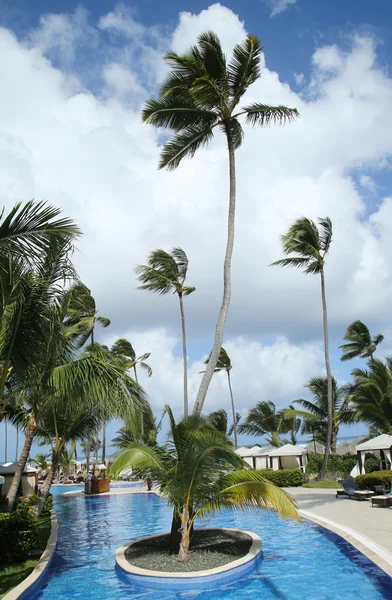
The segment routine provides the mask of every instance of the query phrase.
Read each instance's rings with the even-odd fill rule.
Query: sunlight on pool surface
[[[251,574],[236,582],[215,589],[174,591],[160,591],[137,588],[121,580],[115,568],[114,551],[123,544],[141,537],[167,531],[171,523],[171,510],[164,501],[151,494],[119,495],[85,498],[60,496],[64,489],[56,488],[55,507],[59,522],[58,547],[44,589],[32,596],[36,600],[67,600],[79,598],[86,600],[118,600],[135,599],[158,600],[181,600],[196,597],[200,600],[254,600],[258,598],[265,600],[378,600],[392,598],[392,582],[386,575],[352,547],[332,533],[322,533],[319,527],[309,522],[301,524],[282,520],[274,513],[255,511],[248,513],[224,511],[205,520],[203,526],[237,527],[252,530],[262,538],[264,558]]]

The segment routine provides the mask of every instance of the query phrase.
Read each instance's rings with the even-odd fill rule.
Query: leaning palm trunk
[[[18,491],[30,452],[32,446],[36,424],[34,417],[31,416],[25,441],[19,461],[6,499],[6,505],[8,512],[12,512],[17,496]]]
[[[332,454],[336,453],[337,443],[337,429],[335,425],[334,425],[332,429],[331,442],[331,452]]]
[[[232,136],[229,128],[227,125],[226,130],[229,158],[229,173],[230,193],[228,220],[228,232],[226,250],[224,264],[224,286],[222,303],[217,322],[214,340],[213,348],[197,394],[194,410],[194,413],[201,414],[206,396],[219,356],[222,345],[225,323],[230,302],[231,292],[231,262],[234,244],[235,222],[236,193],[235,154]]]
[[[183,367],[184,371],[183,375],[184,381],[184,417],[187,417],[189,409],[188,402],[188,398],[187,363],[187,354],[186,339],[185,318],[184,314],[183,297],[180,292],[179,297],[181,315],[182,335],[183,357]]]
[[[231,402],[233,419],[233,425],[234,445],[236,449],[237,447],[237,431],[236,414],[233,395],[232,390],[231,384],[230,371],[228,370],[227,372],[229,389],[230,393]]]
[[[328,461],[330,453],[332,433],[333,419],[332,377],[330,365],[329,351],[328,328],[327,309],[326,300],[325,285],[324,268],[322,267],[320,271],[321,279],[322,304],[323,310],[324,343],[325,361],[327,377],[327,432],[324,459],[320,471],[317,477],[319,479],[323,479],[326,473]]]
[[[178,557],[178,562],[185,563],[189,561],[190,532],[190,526],[188,522],[188,510],[185,508],[181,516],[181,539]]]
[[[40,497],[38,503],[29,510],[30,515],[36,518],[40,516],[43,511],[47,497],[48,497],[54,476],[59,464],[58,457],[58,453],[54,451],[52,453],[52,462],[49,470],[43,485],[40,491]]]

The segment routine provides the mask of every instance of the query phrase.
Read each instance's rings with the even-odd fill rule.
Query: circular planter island
[[[179,564],[176,553],[169,553],[168,547],[169,533],[147,537],[121,547],[114,553],[119,574],[124,579],[133,584],[151,588],[169,588],[173,589],[196,588],[208,588],[211,584],[218,582],[223,585],[239,578],[252,571],[262,556],[262,542],[259,536],[251,532],[237,529],[219,528],[212,529],[195,529],[190,552],[190,562]]]

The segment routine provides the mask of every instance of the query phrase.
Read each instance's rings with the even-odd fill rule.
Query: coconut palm
[[[290,403],[287,410],[283,410],[281,414],[283,419],[283,427],[285,431],[285,434],[289,434],[289,438],[288,442],[296,446],[297,440],[297,435],[301,427],[301,420],[298,415],[290,413],[296,408]]]
[[[365,358],[372,358],[377,346],[384,340],[384,336],[381,334],[377,334],[372,339],[369,329],[364,323],[358,320],[350,324],[347,329],[344,339],[349,342],[338,347],[344,351],[340,360],[345,361],[358,357]]]
[[[111,445],[117,448],[122,449],[126,447],[131,443],[145,443],[148,445],[155,445],[158,431],[158,429],[152,409],[148,406],[143,415],[143,423],[141,423],[140,419],[129,419],[126,424],[117,432],[117,436],[113,439]]]
[[[229,428],[228,421],[228,417],[227,413],[224,409],[220,409],[211,413],[207,416],[207,420],[210,425],[219,432],[223,433],[226,436],[232,436],[234,429],[234,422]],[[236,427],[241,419],[241,415],[237,412],[235,415],[235,424]]]
[[[240,121],[242,115],[248,124],[263,126],[289,121],[298,116],[297,110],[281,106],[274,106],[258,103],[240,107],[240,103],[248,89],[260,77],[261,43],[255,36],[249,35],[242,43],[235,46],[231,60],[228,65],[219,40],[213,32],[205,32],[199,36],[197,46],[193,46],[187,54],[181,56],[171,51],[164,57],[171,70],[161,88],[159,100],[152,99],[147,102],[143,112],[143,120],[159,128],[167,128],[173,132],[173,136],[163,147],[159,168],[175,169],[184,158],[193,156],[198,149],[208,144],[217,130],[221,130],[227,141],[229,164],[229,180],[230,184],[229,199],[228,233],[224,264],[224,286],[222,303],[217,322],[213,347],[210,360],[200,385],[194,409],[196,413],[201,413],[205,399],[221,350],[225,323],[230,301],[231,289],[231,262],[233,249],[236,200],[235,151],[241,146],[244,134]]]
[[[325,475],[330,450],[333,422],[333,391],[329,352],[328,325],[325,285],[325,274],[324,269],[326,256],[329,250],[332,240],[332,222],[328,217],[319,219],[320,230],[312,220],[304,217],[297,220],[290,228],[287,234],[282,237],[283,252],[287,255],[284,259],[276,261],[271,265],[287,266],[291,267],[304,268],[306,274],[319,274],[321,279],[321,290],[323,317],[325,361],[328,385],[328,408],[327,435],[324,459],[318,477],[322,479]]]
[[[141,368],[146,371],[148,377],[152,377],[152,369],[146,361],[150,357],[151,353],[147,353],[137,356],[131,343],[126,338],[120,338],[111,346],[110,350],[115,357],[124,364],[124,370],[128,370],[133,367],[135,380],[138,383],[137,369],[136,368],[139,364]]]
[[[198,426],[195,418],[185,418],[176,424],[169,406],[167,408],[171,429],[171,440],[165,448],[153,448],[142,445],[131,445],[116,457],[110,469],[111,473],[117,473],[127,467],[133,467],[149,473],[153,480],[159,485],[161,495],[165,497],[177,513],[181,521],[181,539],[178,558],[180,562],[189,562],[190,533],[196,519],[223,508],[275,508],[281,516],[299,519],[293,499],[285,492],[265,479],[256,471],[245,468],[246,464],[235,452],[231,443],[220,434],[205,427],[205,421],[200,419]]]
[[[94,350],[95,341],[95,330],[97,323],[105,329],[109,326],[111,322],[109,318],[99,315],[95,300],[90,291],[84,283],[75,283],[72,287],[70,292],[68,310],[66,320],[66,324],[68,328],[68,334],[77,339],[77,347],[80,348],[86,344],[89,339]]]
[[[275,441],[273,445],[277,445],[277,438],[275,434],[286,433],[287,429],[287,423],[284,418],[282,411],[277,411],[275,404],[271,401],[260,401],[255,407],[250,410],[243,423],[240,424],[237,429],[238,433],[247,435],[258,436],[270,435],[270,441]]]
[[[231,383],[230,373],[232,366],[230,358],[225,349],[222,346],[219,356],[218,361],[214,370],[214,373],[225,371],[227,375],[230,396],[231,402],[233,423],[234,443],[235,448],[237,448],[237,421],[234,400]],[[205,364],[209,364],[210,357],[205,360]]]
[[[384,433],[392,435],[392,357],[387,357],[385,362],[373,358],[368,364],[368,369],[354,369],[352,372],[353,380],[353,384],[346,387],[346,392],[350,403],[354,411],[354,416],[356,420],[361,421],[372,427],[380,434]]]
[[[36,467],[39,471],[44,471],[48,469],[49,464],[47,460],[47,459],[49,455],[40,453],[38,454],[37,454],[33,460]]]
[[[55,282],[48,278],[45,284],[40,283],[49,295],[48,289],[51,288],[52,296],[46,307],[47,332],[46,344],[36,348],[34,361],[24,379],[18,380],[19,394],[18,407],[28,421],[25,441],[15,474],[7,497],[8,509],[12,510],[21,478],[42,413],[55,404],[60,407],[67,403],[72,407],[77,407],[83,397],[83,402],[98,411],[100,407],[110,401],[111,405],[117,416],[123,418],[143,409],[145,402],[144,393],[138,385],[101,351],[77,355],[73,340],[69,337],[65,323],[68,306],[69,292],[55,286]],[[47,272],[55,273],[55,269]]]
[[[194,292],[196,288],[183,285],[186,279],[188,267],[188,259],[186,253],[180,248],[173,248],[171,253],[159,249],[152,252],[149,257],[148,261],[148,265],[140,265],[136,267],[136,272],[139,280],[143,284],[137,289],[146,290],[163,295],[173,292],[178,295],[181,315],[183,358],[184,380],[184,416],[188,416],[188,396],[187,373],[187,361],[186,334],[183,298]]]
[[[310,390],[313,396],[313,400],[299,399],[293,403],[300,405],[304,410],[294,410],[294,413],[303,418],[302,434],[317,434],[317,440],[324,445],[326,444],[328,416],[328,382],[326,377],[313,377],[305,387]],[[347,400],[345,388],[339,386],[334,378],[332,378],[333,415],[332,420],[331,452],[336,453],[337,437],[340,425],[353,422],[354,415]],[[292,407],[290,413],[293,413]]]
[[[51,463],[45,480],[40,490],[40,498],[38,503],[29,510],[30,514],[36,518],[40,515],[44,507],[56,471],[61,467],[67,474],[71,466],[75,443],[84,439],[92,430],[96,430],[111,411],[111,407],[109,402],[94,408],[82,400],[77,407],[65,403],[60,410],[55,406],[48,407],[41,415],[40,421],[37,431],[37,435],[43,443],[50,444],[52,449],[51,456]],[[71,443],[71,448],[67,451],[67,444]]]
[[[0,216],[0,260],[17,257],[34,264],[39,263],[46,254],[54,241],[74,239],[82,233],[72,220],[67,218],[56,218],[60,215],[61,210],[50,205],[43,201],[39,202],[30,201],[25,203],[17,202],[7,215],[2,209]]]

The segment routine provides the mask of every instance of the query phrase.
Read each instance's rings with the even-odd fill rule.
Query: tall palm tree
[[[171,254],[159,249],[152,252],[149,257],[148,261],[148,265],[140,265],[136,267],[136,272],[139,280],[143,284],[137,289],[146,290],[163,295],[167,294],[171,292],[177,294],[179,300],[181,317],[183,356],[184,384],[184,416],[188,416],[188,398],[186,334],[183,298],[194,292],[196,288],[183,285],[186,279],[188,267],[188,259],[186,253],[180,248],[172,248]]]
[[[224,409],[220,409],[211,413],[207,417],[207,422],[219,432],[223,433],[224,435],[231,436],[234,430],[234,422],[229,428],[228,421],[228,417],[227,413]],[[237,412],[235,415],[235,425],[237,426],[241,419],[241,415]]]
[[[232,366],[230,358],[226,351],[222,346],[219,356],[218,361],[214,370],[214,373],[225,371],[227,375],[230,396],[231,402],[233,423],[234,443],[235,448],[237,448],[237,421],[234,400],[231,383],[230,373]],[[205,360],[205,364],[209,364],[210,357]]]
[[[384,336],[381,334],[377,334],[372,339],[369,329],[364,323],[358,320],[350,324],[347,329],[344,339],[349,342],[338,347],[344,351],[340,360],[345,361],[358,357],[365,358],[372,358],[377,346],[384,340]]]
[[[380,434],[385,433],[392,436],[392,357],[387,357],[385,363],[377,359],[373,359],[369,361],[367,370],[361,369],[352,370],[353,384],[346,387],[348,399],[353,408],[355,419],[363,422],[374,428]]]
[[[243,460],[236,454],[232,445],[220,434],[204,427],[202,420],[198,425],[195,418],[186,418],[176,424],[169,406],[167,408],[171,429],[171,440],[165,448],[153,448],[143,445],[131,445],[116,457],[110,469],[112,473],[117,473],[130,466],[149,472],[153,480],[159,484],[160,492],[174,508],[181,521],[181,539],[178,558],[179,562],[188,562],[190,558],[189,554],[191,530],[196,519],[221,508],[275,508],[281,516],[299,519],[293,499],[285,492],[265,479],[256,471],[246,469]]]
[[[303,268],[307,274],[319,274],[321,279],[321,290],[323,317],[325,362],[328,386],[327,394],[328,406],[327,436],[323,463],[318,478],[324,478],[330,452],[333,421],[333,397],[332,376],[330,364],[328,332],[328,325],[324,269],[326,256],[329,250],[332,240],[332,222],[328,217],[319,219],[320,231],[312,220],[304,217],[297,220],[290,228],[287,234],[282,237],[283,252],[288,256],[271,264],[275,265]]]
[[[287,425],[282,411],[277,411],[275,404],[271,401],[261,401],[253,408],[249,412],[243,423],[239,425],[237,429],[238,433],[255,436],[263,436],[269,434],[272,441],[277,439],[275,434],[286,433],[287,429]]]
[[[40,453],[38,454],[37,454],[33,460],[35,465],[37,469],[43,471],[48,469],[49,464],[47,460],[47,459],[49,455]]]
[[[289,435],[289,441],[292,445],[296,445],[297,441],[297,435],[301,427],[301,420],[298,415],[290,413],[296,408],[290,403],[287,410],[282,410],[282,416],[284,425],[285,433]]]
[[[295,403],[300,405],[304,410],[296,410],[292,411],[303,419],[302,433],[307,434],[311,433],[316,434],[319,441],[324,445],[326,444],[328,425],[328,383],[326,377],[313,377],[305,387],[310,390],[313,396],[313,400],[301,399],[296,400]],[[354,415],[347,400],[345,388],[339,386],[334,378],[332,378],[333,415],[332,420],[331,453],[336,453],[337,438],[340,425],[353,422]]]
[[[173,136],[163,147],[159,168],[175,169],[185,157],[192,157],[197,150],[210,142],[218,127],[225,136],[228,148],[230,189],[229,194],[228,231],[224,265],[224,286],[222,303],[217,322],[213,347],[210,360],[201,382],[194,407],[196,413],[201,413],[222,345],[224,329],[231,293],[231,263],[234,241],[234,232],[236,201],[235,151],[241,146],[244,135],[239,118],[243,116],[248,124],[263,126],[289,121],[298,116],[297,110],[281,106],[271,106],[259,103],[238,107],[249,87],[261,76],[260,61],[262,51],[259,40],[250,34],[242,43],[235,46],[231,60],[228,65],[219,40],[213,32],[205,32],[198,37],[198,43],[184,56],[169,51],[165,59],[171,70],[161,88],[158,100],[152,99],[147,102],[143,112],[143,120],[157,127],[172,130]]]
[[[153,372],[151,367],[145,362],[150,357],[151,353],[147,353],[137,356],[131,343],[126,338],[120,338],[111,346],[110,350],[117,359],[123,362],[125,371],[133,367],[136,382],[138,383],[137,369],[136,368],[138,364],[143,369],[144,369],[149,377],[151,377]]]

